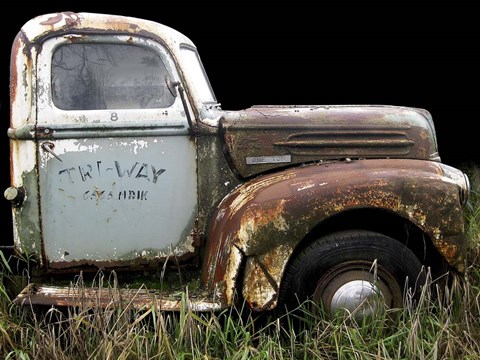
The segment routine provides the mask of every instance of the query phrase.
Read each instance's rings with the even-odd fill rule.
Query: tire
[[[390,308],[402,308],[408,290],[412,294],[414,299],[419,296],[421,288],[426,278],[421,263],[414,253],[403,244],[390,237],[378,233],[363,231],[350,231],[330,234],[313,242],[299,253],[288,267],[284,276],[278,305],[289,310],[294,309],[307,300],[311,300],[322,308],[325,315],[332,316],[337,312],[346,310],[358,320],[365,316]]]

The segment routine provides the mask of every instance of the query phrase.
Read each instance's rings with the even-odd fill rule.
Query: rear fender
[[[221,202],[210,228],[202,274],[202,283],[216,293],[226,306],[232,303],[240,268],[245,262],[245,269],[242,293],[251,307],[258,310],[275,308],[281,279],[288,260],[296,247],[312,229],[327,219],[348,210],[369,208],[382,209],[396,214],[408,220],[422,230],[431,240],[433,244],[451,265],[460,267],[463,262],[460,249],[463,244],[463,215],[459,192],[460,184],[445,174],[441,163],[415,160],[358,160],[360,161],[318,164],[295,168],[254,179],[238,187]]]

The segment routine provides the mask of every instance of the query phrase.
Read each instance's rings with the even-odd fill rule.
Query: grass
[[[61,311],[53,308],[44,310],[21,308],[11,303],[7,292],[0,279],[0,358],[13,359],[270,359],[480,359],[480,188],[480,169],[471,166],[468,170],[472,184],[472,192],[467,209],[466,220],[470,246],[464,275],[452,274],[451,286],[443,288],[439,283],[431,282],[424,290],[417,306],[391,310],[357,324],[354,319],[339,317],[327,321],[302,307],[305,327],[287,326],[293,320],[287,316],[282,319],[258,319],[239,308],[232,308],[216,314],[194,313],[184,307],[179,313],[161,313],[153,308],[141,311],[124,308],[87,309],[72,308]],[[0,277],[7,277],[11,271],[4,265]]]

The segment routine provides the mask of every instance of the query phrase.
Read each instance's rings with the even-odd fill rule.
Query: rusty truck
[[[440,162],[433,120],[428,110],[410,107],[379,105],[264,105],[236,111],[223,110],[215,96],[195,46],[186,36],[160,23],[136,18],[103,14],[63,12],[38,16],[24,24],[14,41],[11,56],[10,113],[11,185],[3,195],[12,203],[14,240],[3,244],[2,249],[10,247],[17,258],[28,258],[28,283],[14,298],[19,303],[75,306],[86,300],[103,304],[127,301],[137,307],[154,305],[163,310],[178,310],[186,293],[190,309],[215,312],[243,301],[255,312],[290,307],[310,299],[331,314],[340,309],[368,312],[380,308],[401,307],[409,294],[418,294],[427,278],[426,269],[436,274],[463,270],[465,247],[463,210],[469,197],[469,180],[463,172]],[[94,278],[99,274],[117,274],[120,296],[95,283],[79,289],[73,282],[61,283],[63,276]],[[133,276],[157,279],[135,289],[122,281]]]

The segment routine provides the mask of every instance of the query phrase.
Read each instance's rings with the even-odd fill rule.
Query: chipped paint
[[[431,239],[452,266],[460,266],[462,255],[460,248],[463,231],[463,220],[458,188],[464,184],[451,184],[441,170],[442,166],[438,163],[415,160],[365,160],[340,163],[319,164],[288,170],[253,180],[238,188],[222,202],[218,211],[222,213],[216,220],[209,234],[209,239],[215,239],[215,243],[208,242],[206,265],[202,280],[209,288],[218,281],[234,284],[237,273],[229,254],[233,247],[240,247],[249,264],[251,257],[271,257],[274,253],[279,265],[286,263],[292,253],[276,250],[283,247],[292,249],[314,228],[326,220],[343,212],[355,209],[381,209],[396,214],[418,227]],[[276,285],[271,285],[272,277],[267,276],[263,281],[263,288],[272,287],[261,297],[250,286],[244,287],[244,296],[250,296],[261,310],[274,301],[272,289],[281,284],[275,280]],[[265,263],[261,269],[266,275],[282,272],[283,268]],[[321,178],[324,186],[312,186],[317,178]],[[296,191],[303,187],[310,187],[305,191]],[[224,295],[229,303],[230,293]],[[270,285],[264,285],[267,277]],[[446,234],[458,234],[453,237]]]
[[[75,266],[84,261],[91,264],[112,261],[133,261],[137,258],[145,262],[149,259],[166,258],[170,256],[182,256],[195,253],[193,234],[197,209],[196,176],[196,148],[189,138],[181,134],[177,136],[151,137],[144,131],[144,137],[127,139],[123,138],[64,139],[52,140],[50,149],[55,153],[55,157],[48,151],[40,152],[40,193],[42,217],[41,225],[46,257],[50,265],[57,268]],[[65,249],[69,256],[59,255],[56,249]],[[63,229],[68,229],[70,235],[65,238]],[[177,157],[183,161],[178,164]],[[52,201],[56,206],[49,206]],[[114,243],[116,250],[112,251]]]
[[[73,36],[78,35],[101,34],[116,34],[121,36],[125,34],[124,41],[129,44],[141,40],[152,40],[165,46],[173,58],[174,63],[181,69],[188,68],[185,58],[181,54],[180,45],[195,49],[195,45],[183,34],[167,26],[151,21],[131,17],[89,13],[80,13],[64,12],[43,15],[35,18],[26,23],[21,30],[28,42],[44,45],[45,39],[57,34],[63,37],[67,34],[69,38],[64,38],[65,41],[71,41]],[[193,103],[192,110],[196,111],[204,107],[201,96],[197,92],[192,77],[183,75],[180,70],[180,76],[190,99]],[[220,116],[215,114],[205,108],[205,123],[211,126],[217,125]],[[50,24],[52,18],[56,21]]]
[[[286,180],[290,180],[291,178],[295,177],[295,173],[286,173],[284,174],[277,174],[261,180],[248,183],[243,187],[239,188],[239,192],[238,196],[235,196],[230,206],[232,212],[236,212],[236,211],[254,198],[257,191],[262,188],[268,187],[270,183],[276,183],[280,181]]]
[[[312,188],[316,185],[315,182],[312,181],[312,182],[304,184],[303,184],[297,188],[297,191],[302,191],[307,190]],[[326,184],[327,183],[322,183],[317,186],[322,186]]]
[[[231,305],[233,301],[236,289],[237,289],[236,282],[240,266],[243,256],[242,252],[236,247],[233,247],[229,253],[229,257],[228,266],[225,273],[230,275],[223,280],[224,290],[226,297],[228,305]],[[223,296],[219,298],[223,298]]]
[[[284,217],[284,215],[286,200],[282,199],[272,204],[268,204],[268,206],[249,207],[242,218],[240,228],[238,232],[238,244],[245,251],[247,250],[248,246],[251,242],[262,229],[273,227],[275,231],[287,232],[290,229]]]
[[[293,250],[290,244],[282,244],[266,254],[259,256],[255,256],[249,257],[246,266],[242,292],[245,299],[251,308],[259,310],[272,310],[276,305],[279,292],[279,285],[289,257]]]

